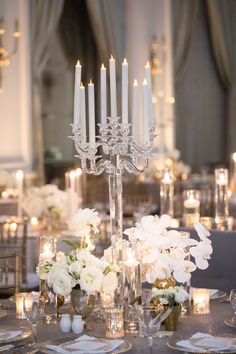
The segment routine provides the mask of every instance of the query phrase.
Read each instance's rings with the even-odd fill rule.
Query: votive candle
[[[193,300],[193,314],[209,314],[210,312],[210,294],[209,289],[206,289],[201,288],[197,289],[194,289],[192,294]]]

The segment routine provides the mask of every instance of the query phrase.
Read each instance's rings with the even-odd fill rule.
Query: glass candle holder
[[[212,228],[212,219],[211,217],[203,216],[204,217],[200,217],[200,222],[206,229],[211,230]]]
[[[217,228],[225,228],[227,227],[227,223],[229,212],[228,188],[228,184],[229,180],[228,175],[228,170],[226,169],[221,168],[215,170],[215,222],[217,226]]]
[[[138,255],[136,253],[135,245],[131,245],[127,250],[126,259],[124,262],[125,278],[125,300],[127,300],[128,305],[133,305],[138,302],[138,300],[141,295],[141,277],[140,262],[137,258]]]
[[[41,261],[45,261],[49,260],[49,261],[53,259],[56,253],[56,239],[54,236],[48,235],[43,235],[41,236],[40,237],[40,241],[39,260]]]
[[[109,338],[119,338],[124,336],[124,310],[121,308],[107,308],[106,307],[105,312],[106,334],[104,335]]]
[[[171,216],[172,218],[174,215],[174,183],[173,176],[170,170],[166,170],[164,173],[162,180],[161,178],[160,189],[160,210],[161,214],[167,214]]]
[[[204,289],[198,288],[200,289],[194,289],[192,294],[193,300],[193,314],[209,314],[210,312],[210,294],[209,289]]]
[[[190,189],[192,190],[187,190],[183,192],[183,222],[185,227],[193,227],[194,223],[199,222],[200,214],[200,194],[198,190],[196,190]]]
[[[16,302],[16,318],[19,319],[26,319],[26,316],[24,310],[24,304],[25,302],[25,307],[29,310],[31,309],[32,305],[32,295],[29,293],[17,293],[15,294]]]

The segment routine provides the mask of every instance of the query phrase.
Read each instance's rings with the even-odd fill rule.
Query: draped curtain
[[[235,67],[236,57],[236,4],[235,0],[207,0],[207,6],[210,30],[213,50],[218,73],[221,80],[227,92],[227,98],[226,117],[225,121],[227,134],[225,138],[227,149],[227,153],[232,152],[236,150],[236,71]]]
[[[55,30],[62,12],[64,0],[31,0],[30,2],[31,10],[31,41],[33,89],[33,130],[34,162],[34,168],[37,173],[39,178],[43,181],[44,175],[43,143],[41,105],[42,98],[41,97],[41,85],[42,73],[48,59],[48,50],[52,39],[52,35]]]
[[[117,88],[117,93],[121,92],[121,64],[125,56],[126,32],[126,17],[125,0],[86,0],[87,7],[90,19],[97,45],[100,61],[100,65],[102,61],[107,67],[108,61],[111,55],[116,59],[117,67],[116,65]],[[120,95],[118,94],[117,100],[118,115],[121,109]],[[109,94],[108,96],[108,106],[109,104]],[[100,101],[98,101],[98,108],[100,104]]]
[[[100,58],[105,63],[112,53],[120,65],[124,57],[125,49],[125,34],[126,28],[125,5],[124,0],[86,0],[87,7],[89,12],[91,22],[98,47]]]
[[[226,143],[229,144],[227,151],[235,144],[236,121],[234,115],[236,102],[234,81],[235,75],[232,65],[231,59],[236,57],[233,53],[236,47],[235,34],[235,1],[213,0],[172,0],[174,25],[175,79],[176,109],[176,138],[177,146],[181,151],[183,160],[193,166],[198,170],[204,166],[210,167],[226,161]]]

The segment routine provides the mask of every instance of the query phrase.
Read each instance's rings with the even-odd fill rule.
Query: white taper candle
[[[139,104],[139,86],[137,81],[135,78],[133,85],[133,89],[132,106],[132,133],[133,137],[137,142],[139,139],[139,108],[138,110]]]
[[[125,58],[122,64],[122,123],[124,124],[128,124],[128,64],[126,58]]]
[[[111,113],[111,117],[116,117],[117,115],[117,110],[116,91],[116,69],[115,60],[111,55],[111,59],[110,57],[109,62],[110,82],[110,95]]]
[[[81,82],[80,89],[80,119],[82,132],[82,136],[86,141],[86,116],[85,99],[85,88]]]
[[[90,81],[88,85],[88,92],[89,110],[89,141],[90,143],[94,143],[95,141],[95,117],[94,98],[94,85],[90,79]]]
[[[74,93],[74,124],[79,124],[80,122],[80,92],[81,74],[81,66],[79,61],[78,59],[75,69],[75,74]]]
[[[148,61],[145,67],[145,74],[148,86],[148,93],[149,111],[150,112],[149,119],[149,124],[152,125],[153,123],[153,115],[152,98],[152,91],[151,74],[150,65]]]
[[[149,140],[149,113],[150,115],[149,108],[150,110],[149,103],[149,99],[148,84],[146,79],[144,79],[142,87],[143,89],[143,93],[144,111],[143,119],[144,129],[144,142],[148,142]]]
[[[106,123],[107,113],[107,98],[106,81],[106,69],[104,65],[105,64],[102,64],[100,72],[100,80],[101,78],[100,84],[101,104],[101,123],[104,124]]]

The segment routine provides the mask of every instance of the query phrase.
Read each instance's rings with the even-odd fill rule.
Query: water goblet
[[[32,299],[30,303],[29,300],[24,299],[24,310],[26,317],[26,318],[29,322],[30,323],[33,337],[33,342],[29,345],[34,348],[38,348],[37,341],[37,325],[38,323],[41,319],[43,315],[44,311],[44,304],[43,300],[40,296],[34,297],[36,296],[32,296]]]
[[[236,289],[232,289],[230,292],[230,302],[233,312],[234,315],[233,316],[234,321],[236,322]]]
[[[164,306],[161,304],[154,306],[146,306],[146,305],[142,307],[143,312],[141,324],[142,330],[143,335],[147,338],[149,353],[152,354],[153,340],[153,336],[156,336],[157,333],[160,329],[161,322],[165,320],[167,316],[171,313],[172,309],[172,308],[168,306]]]

